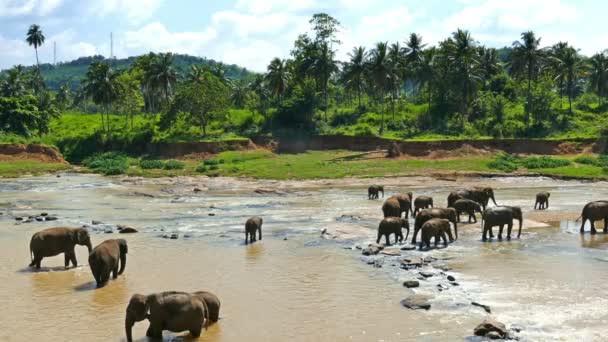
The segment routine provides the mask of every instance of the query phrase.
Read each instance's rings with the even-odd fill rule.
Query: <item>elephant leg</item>
[[[381,239],[382,235],[379,231],[378,233],[376,243],[379,244]]]
[[[536,210],[537,209],[538,201],[536,201],[534,205],[534,210]]]
[[[41,265],[41,260],[44,258],[34,253],[34,256],[32,261],[30,264],[31,267],[35,267],[36,269],[40,269]]]
[[[117,279],[118,273],[118,264],[116,264],[114,268],[112,270],[112,277],[113,279]]]
[[[419,230],[420,229],[415,227],[414,229],[413,236],[411,242],[411,243],[415,245],[416,243],[416,237],[418,233]]]
[[[390,246],[390,234],[386,233],[388,234],[384,234],[386,243],[386,246]]]
[[[262,240],[262,231],[261,226],[258,230],[259,240]]]
[[[549,199],[547,199],[545,204],[545,208],[546,210],[549,206]]]
[[[73,267],[77,267],[77,262],[76,255],[73,249],[70,253],[70,259],[72,263]]]
[[[499,227],[498,239],[501,240],[502,240],[502,235],[504,227],[504,224],[501,224]]]
[[[196,338],[200,337],[202,330],[202,326],[197,325],[189,330],[190,334],[194,337]]]
[[[486,241],[487,239],[487,234],[488,230],[487,223],[483,225],[482,237],[482,241]]]
[[[587,219],[583,216],[582,221],[581,227],[580,228],[580,232],[581,234],[584,233],[584,225]]]
[[[162,326],[156,326],[159,324],[155,324],[151,322],[147,330],[146,335],[148,337],[154,339],[162,339]]]
[[[69,266],[69,264],[71,260],[70,252],[67,252],[67,250],[64,254],[64,260],[65,268],[68,268]]]
[[[604,227],[603,231],[604,233],[608,233],[608,216],[606,217],[604,217]]]
[[[509,240],[511,239],[511,235],[513,224],[512,222],[508,224],[507,229],[507,239]]]
[[[597,232],[595,228],[595,220],[591,219],[590,218],[591,226],[591,234],[596,234]]]
[[[248,244],[249,233],[247,231],[245,234],[245,244]]]

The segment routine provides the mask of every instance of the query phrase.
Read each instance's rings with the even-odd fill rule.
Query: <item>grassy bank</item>
[[[46,163],[34,160],[19,160],[15,161],[0,161],[0,177],[5,178],[13,178],[31,175],[38,175],[70,169],[70,165],[55,163]]]

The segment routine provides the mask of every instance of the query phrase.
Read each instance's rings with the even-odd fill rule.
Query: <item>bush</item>
[[[204,173],[208,171],[206,170],[208,170],[206,165],[204,164],[200,164],[200,166],[199,164],[195,170],[199,173]]]
[[[126,156],[120,153],[112,152],[108,152],[104,153],[98,154],[87,158],[83,161],[83,165],[89,168],[101,173],[105,175],[114,175],[123,174],[128,168],[128,161]]]
[[[208,159],[203,161],[203,164],[208,166],[213,165],[217,165],[224,162],[222,161],[224,160],[212,159]]]
[[[164,168],[166,170],[180,170],[184,168],[185,167],[185,163],[178,161],[174,160],[170,160],[165,163]]]
[[[522,160],[521,164],[525,167],[529,169],[554,168],[566,166],[573,164],[570,160],[563,159],[550,157],[546,156],[542,156],[540,157],[529,157]]]
[[[496,169],[505,172],[513,172],[517,170],[519,165],[518,166],[519,158],[512,156],[508,154],[502,154],[498,156],[494,160],[488,163],[488,167],[492,169]]]
[[[218,170],[219,168],[219,166],[217,165],[210,165],[209,168],[209,170]]]
[[[159,160],[141,160],[139,164],[139,166],[143,169],[162,169],[165,167],[165,163],[163,161]]]
[[[595,158],[587,156],[580,156],[576,158],[573,160],[577,163],[581,164],[590,165],[599,166],[598,163],[599,162],[598,158]]]

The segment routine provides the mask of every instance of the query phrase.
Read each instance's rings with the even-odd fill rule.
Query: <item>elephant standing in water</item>
[[[536,200],[535,202],[534,209],[537,209],[537,205],[539,210],[543,210],[548,208],[549,206],[549,201],[550,193],[548,192],[539,192],[536,196]]]
[[[490,187],[481,188],[479,187],[474,187],[469,189],[463,189],[455,191],[450,193],[447,200],[448,202],[448,207],[452,207],[454,202],[459,199],[469,199],[475,201],[481,205],[484,211],[488,205],[490,198],[495,205],[497,205],[494,195],[494,190]]]
[[[106,284],[109,279],[111,272],[114,280],[115,279],[124,272],[126,265],[126,255],[128,252],[128,247],[125,239],[111,239],[103,242],[95,247],[89,255],[89,265],[97,284],[98,288]],[[120,271],[119,268],[119,262],[120,264]]]
[[[587,203],[584,207],[581,214],[582,220],[581,228],[580,229],[580,233],[584,233],[584,225],[587,220],[589,220],[591,225],[591,234],[596,234],[597,232],[595,228],[595,221],[603,219],[604,221],[604,227],[603,232],[608,234],[608,201],[601,200]]]
[[[471,223],[471,219],[475,224],[477,221],[475,214],[477,212],[482,214],[482,210],[480,204],[474,201],[467,199],[460,199],[455,201],[451,206],[456,209],[458,218],[458,222],[460,222],[460,215],[463,213],[467,213],[469,216],[468,223]]]
[[[210,323],[214,323],[219,320],[219,316],[220,308],[221,304],[219,298],[214,294],[210,292],[206,291],[198,291],[193,293],[193,295],[197,296],[203,299],[207,305],[208,311],[208,317],[207,317],[210,321]]]
[[[132,328],[136,322],[142,321],[147,318],[150,323],[145,336],[156,339],[162,339],[162,331],[165,330],[176,332],[189,331],[193,337],[199,337],[202,331],[203,326],[207,329],[209,313],[208,307],[202,296],[183,292],[168,291],[149,295],[136,294],[132,296],[126,309],[125,326],[127,341],[132,342]]]
[[[391,234],[395,234],[395,244],[403,241],[402,227],[407,230],[406,236],[406,240],[409,235],[409,221],[406,219],[398,217],[388,217],[381,221],[378,228],[377,243],[379,243],[383,234],[386,239],[386,245],[389,246],[390,244],[390,240],[389,238]]]
[[[49,257],[64,253],[65,257],[65,267],[68,268],[70,260],[75,268],[77,264],[76,256],[74,251],[75,245],[82,245],[87,247],[90,254],[92,247],[88,231],[84,228],[75,228],[57,227],[55,228],[49,228],[36,233],[32,237],[30,243],[30,253],[32,257],[30,267],[35,266],[38,270],[41,266],[41,262],[44,257]]]
[[[416,216],[421,209],[433,208],[433,198],[429,196],[418,196],[414,201],[414,209],[413,216]]]
[[[245,244],[247,244],[249,238],[249,242],[255,242],[256,240],[256,232],[257,232],[259,236],[259,240],[262,240],[262,229],[263,219],[259,217],[255,216],[257,217],[252,217],[247,220],[245,226],[246,235]]]
[[[431,219],[435,218],[439,218],[446,219],[451,222],[454,226],[455,237],[457,240],[458,236],[457,223],[458,222],[456,209],[452,208],[434,208],[430,209],[424,209],[419,212],[415,219],[415,224],[413,236],[411,243],[416,245],[416,237],[422,226],[426,222]],[[448,235],[450,239],[450,241],[454,241],[454,237],[452,236],[451,231],[448,231]]]
[[[426,245],[430,250],[431,246],[430,241],[434,236],[434,244],[436,248],[441,237],[444,243],[444,247],[447,247],[448,243],[445,235],[450,233],[450,221],[444,219],[434,218],[425,222],[422,226],[421,231],[421,235],[420,250],[422,250]]]
[[[368,189],[368,199],[378,199],[379,197],[379,192],[382,192],[382,197],[384,197],[384,186],[380,185],[370,185]]]
[[[385,218],[388,217],[401,217],[401,213],[405,212],[405,218],[409,218],[409,211],[413,216],[412,205],[412,200],[413,196],[412,192],[408,192],[410,193],[392,196],[387,199],[382,206],[382,210]]]
[[[482,223],[481,223],[483,231],[482,236],[483,241],[487,241],[487,231],[490,235],[490,239],[494,237],[492,230],[492,227],[499,226],[499,230],[498,239],[502,239],[502,232],[505,224],[508,226],[507,235],[507,239],[511,239],[511,233],[514,219],[519,221],[518,239],[521,235],[523,220],[522,212],[520,207],[504,206],[500,206],[496,207],[485,209],[482,215]]]

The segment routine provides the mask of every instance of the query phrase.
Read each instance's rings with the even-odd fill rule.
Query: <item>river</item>
[[[428,177],[393,178],[382,180],[349,179],[330,181],[261,181],[221,178],[176,178],[166,179],[106,178],[94,175],[64,174],[60,177],[46,176],[0,181],[0,303],[1,341],[124,341],[124,312],[131,294],[173,290],[193,291],[205,289],[216,293],[222,301],[221,320],[202,334],[200,341],[413,341],[475,340],[472,329],[488,315],[481,308],[469,305],[473,301],[491,306],[492,316],[518,331],[515,336],[524,341],[603,341],[608,331],[608,296],[604,293],[608,278],[608,235],[580,235],[575,220],[586,201],[608,198],[608,184],[533,178],[515,178],[439,180]],[[362,256],[359,249],[374,240],[382,201],[367,200],[366,187],[372,182],[384,182],[388,194],[407,191],[434,196],[437,207],[444,205],[448,192],[459,187],[484,184],[495,187],[497,203],[522,206],[526,220],[522,238],[510,241],[482,243],[478,225],[461,225],[459,240],[447,247],[426,252],[398,250],[401,256]],[[97,290],[87,264],[86,247],[76,246],[79,268],[63,270],[63,256],[43,259],[41,271],[29,270],[29,241],[32,233],[51,226],[89,226],[93,245],[117,236],[128,240],[129,250],[126,273]],[[420,278],[419,270],[404,270],[399,267],[400,260],[409,256],[432,256],[441,262],[443,270],[429,266],[425,270],[433,275],[414,289],[403,288],[402,281]],[[264,217],[264,240],[244,246],[244,220],[255,215]],[[401,307],[400,300],[414,293],[431,295],[431,310],[414,311]],[[536,191],[551,191],[550,209],[543,213],[532,210]],[[19,223],[13,218],[45,212],[58,217],[54,222]],[[116,234],[116,224],[127,224],[139,230],[139,234]],[[137,341],[145,341],[146,322],[136,324],[133,333]],[[186,335],[164,332],[165,341],[189,339]],[[458,286],[450,285],[445,276],[455,276]],[[176,241],[162,237],[178,233]],[[92,226],[91,220],[103,222]]]

